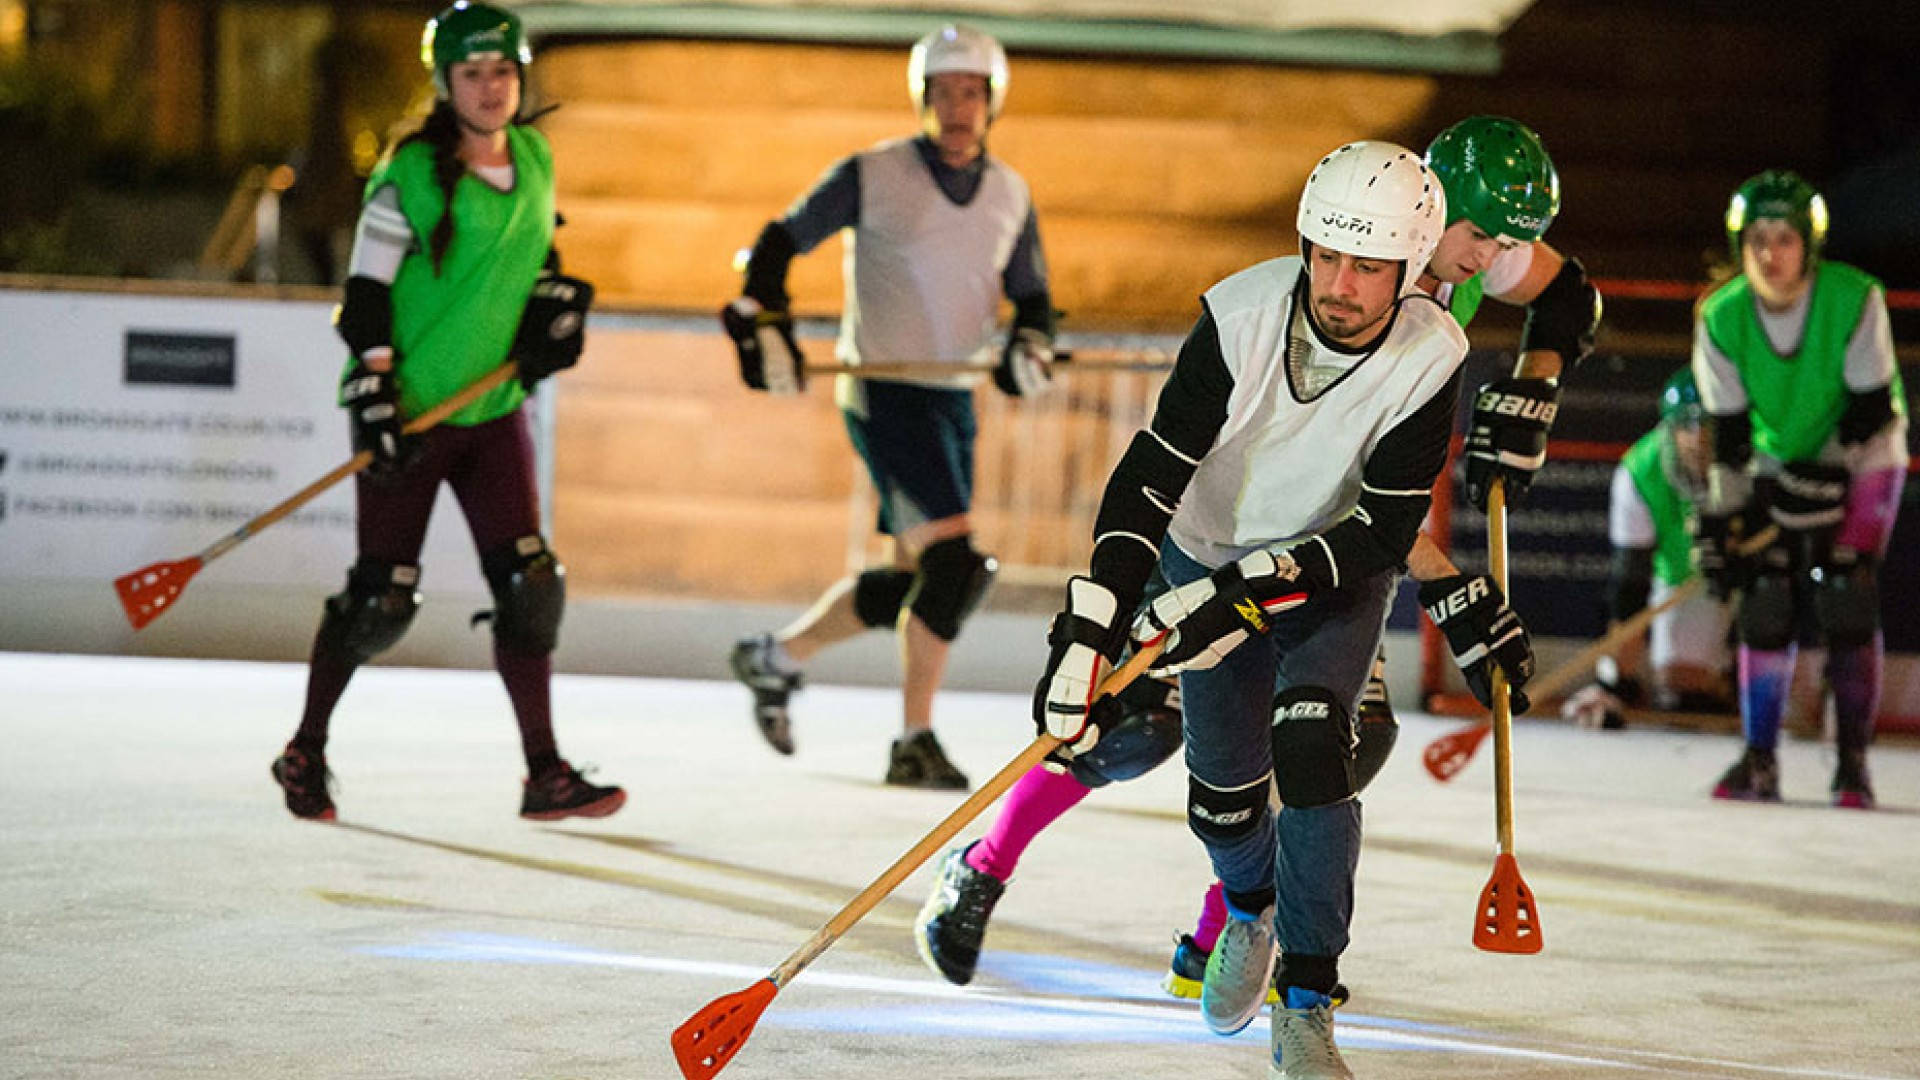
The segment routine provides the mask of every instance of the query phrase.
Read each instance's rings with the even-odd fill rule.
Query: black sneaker
[[[890,761],[885,778],[886,784],[941,790],[967,791],[970,787],[968,779],[948,759],[932,731],[922,731],[893,740]]]
[[[782,672],[772,662],[772,651],[775,644],[771,635],[764,634],[753,637],[739,639],[730,657],[730,666],[737,679],[752,691],[754,700],[753,713],[756,724],[763,737],[780,755],[794,754],[788,703],[790,695],[803,686],[803,676],[797,672]]]
[[[1830,789],[1832,806],[1856,809],[1872,809],[1875,805],[1875,797],[1872,788],[1864,749],[1844,749],[1839,752],[1839,758]]]
[[[938,880],[914,922],[915,941],[921,956],[927,964],[951,983],[965,985],[973,979],[988,919],[995,904],[1005,891],[1006,883],[966,864],[965,855],[972,845],[961,848],[951,849],[942,863]]]
[[[626,800],[626,793],[619,786],[597,786],[586,781],[581,773],[563,760],[557,766],[525,782],[520,817],[537,820],[555,820],[571,816],[598,818],[608,816],[621,809]]]
[[[1721,777],[1713,792],[1713,798],[1730,800],[1780,802],[1778,766],[1775,751],[1749,746],[1740,758]]]
[[[289,744],[280,757],[273,762],[270,771],[273,778],[284,790],[286,806],[295,817],[308,820],[331,821],[336,820],[336,809],[328,791],[331,777],[321,753],[310,754]]]

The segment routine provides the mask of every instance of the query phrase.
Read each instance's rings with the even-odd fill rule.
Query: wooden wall
[[[1499,77],[1474,78],[1198,61],[1015,56],[1007,111],[992,132],[991,147],[1032,182],[1059,305],[1071,330],[1134,328],[1179,333],[1193,318],[1198,293],[1229,272],[1296,247],[1292,220],[1302,180],[1323,152],[1351,138],[1385,138],[1418,148],[1452,120],[1481,111],[1518,116],[1539,129],[1564,174],[1565,206],[1550,238],[1601,277],[1695,277],[1720,245],[1719,218],[1729,191],[1745,175],[1776,164],[1818,171],[1831,43],[1817,34],[1795,37],[1786,63],[1778,25],[1733,15],[1678,14],[1650,1],[1607,4],[1541,0],[1502,39],[1508,63]],[[731,42],[604,41],[545,44],[535,68],[540,95],[566,104],[543,123],[558,151],[565,258],[614,304],[709,314],[739,289],[731,257],[842,155],[913,129],[901,49]],[[561,380],[557,541],[582,589],[804,601],[846,561],[854,462],[824,383],[799,401],[772,401],[741,389],[718,327],[711,333],[620,335],[596,341],[580,371]],[[1021,531],[1077,528],[1058,515],[1026,518],[983,507],[982,532],[989,547],[1030,550],[1037,565],[1054,565],[1083,538],[1071,535],[1036,542]],[[838,312],[841,268],[837,239],[796,264],[790,281],[801,314]],[[1011,430],[1021,415],[983,397],[988,456],[1009,464],[1041,453]],[[1111,458],[1085,447],[1036,465],[1096,489]],[[1512,327],[1513,313],[1492,310],[1475,328],[1482,337]],[[1615,305],[1616,326],[1635,317],[1630,305]]]

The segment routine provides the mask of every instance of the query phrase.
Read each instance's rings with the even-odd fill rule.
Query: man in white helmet
[[[1129,643],[1165,642],[1155,672],[1180,672],[1190,820],[1224,886],[1231,918],[1209,960],[1201,996],[1205,1022],[1221,1035],[1240,1031],[1257,1015],[1271,980],[1282,996],[1274,1014],[1273,1075],[1291,1080],[1351,1076],[1333,1041],[1330,999],[1348,937],[1361,830],[1353,770],[1354,718],[1399,577],[1446,459],[1467,341],[1456,321],[1415,284],[1446,222],[1444,193],[1418,154],[1390,144],[1360,141],[1323,158],[1306,183],[1298,216],[1302,254],[1261,263],[1210,287],[1147,430],[1138,433],[1111,476],[1098,516],[1089,573],[1069,581],[1066,609],[1052,623],[1048,667],[1035,692],[1036,721],[1070,757],[1093,749],[1117,710],[1093,691]],[[1498,590],[1482,575],[1462,589],[1462,605],[1500,604]],[[1156,568],[1171,588],[1127,622]],[[1283,805],[1277,815],[1268,808],[1270,787]]]
[[[795,341],[785,280],[790,260],[846,229],[845,302],[836,356],[845,365],[951,365],[952,373],[839,378],[835,397],[880,498],[878,529],[894,541],[892,563],[838,580],[803,617],[783,630],[739,641],[730,660],[735,673],[754,693],[754,717],[764,738],[783,755],[794,752],[787,700],[801,684],[801,665],[820,650],[871,628],[898,631],[904,662],[904,719],[885,778],[889,784],[964,790],[968,781],[947,759],[932,730],[932,707],[951,643],[989,585],[996,563],[973,546],[969,516],[975,431],[972,391],[987,366],[997,387],[1017,397],[1045,387],[1055,318],[1031,194],[1021,176],[986,152],[986,133],[1004,105],[1009,72],[1005,52],[994,38],[968,27],[946,24],[915,44],[908,67],[908,89],[922,126],[919,136],[888,141],[840,160],[814,187],[762,231],[750,254],[742,296],[722,309],[723,323],[738,348],[744,380],[754,389],[793,394],[804,386],[804,366]],[[996,325],[1002,296],[1014,304],[1013,326],[1002,344]]]

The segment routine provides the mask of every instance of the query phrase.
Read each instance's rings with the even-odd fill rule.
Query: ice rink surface
[[[745,691],[728,683],[561,676],[554,691],[562,752],[630,790],[628,807],[604,821],[539,825],[517,819],[521,757],[504,693],[492,673],[373,668],[361,672],[334,720],[337,825],[298,822],[286,813],[267,767],[295,725],[305,678],[301,666],[0,654],[0,1077],[508,1077],[672,1079],[668,1032],[712,999],[759,980],[959,801],[880,785],[898,697],[889,691],[813,686],[796,699],[797,757],[780,759],[752,732]],[[1872,757],[1882,810],[1865,814],[1824,805],[1832,751],[1810,742],[1782,746],[1784,806],[1714,803],[1705,792],[1739,749],[1734,737],[1646,731],[1598,734],[1524,722],[1515,741],[1518,862],[1537,899],[1546,950],[1530,958],[1479,953],[1469,943],[1476,899],[1493,866],[1492,745],[1450,785],[1427,777],[1418,751],[1457,723],[1404,712],[1399,749],[1365,799],[1368,831],[1338,1036],[1351,1066],[1368,1080],[1579,1077],[1920,1078],[1920,750],[1882,743]],[[1189,929],[1209,873],[1180,816],[1186,779],[1177,765],[1096,793],[1032,846],[992,922],[980,974],[968,989],[950,987],[920,964],[909,931],[933,871],[925,867],[780,994],[725,1075],[730,1080],[1117,1078],[1256,1080],[1267,1075],[1266,1023],[1224,1040],[1158,987],[1175,931]],[[949,693],[939,702],[939,730],[957,764],[982,781],[1031,738],[1026,702],[1015,694]]]

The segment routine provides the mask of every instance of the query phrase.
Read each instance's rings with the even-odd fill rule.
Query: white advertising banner
[[[0,291],[0,582],[78,578],[105,584],[130,570],[196,553],[317,479],[351,456],[346,420],[334,399],[344,354],[325,302],[41,291]],[[234,585],[341,587],[355,551],[353,482],[347,479],[209,566],[200,577]],[[422,558],[424,591],[486,595],[458,506],[444,490]]]

